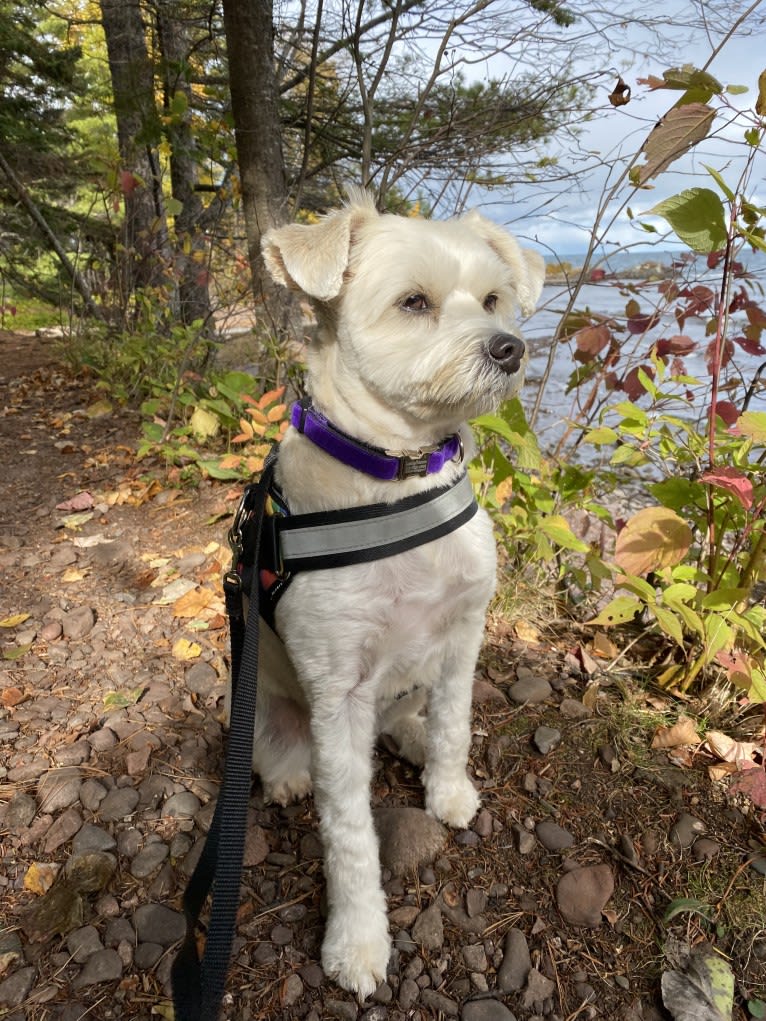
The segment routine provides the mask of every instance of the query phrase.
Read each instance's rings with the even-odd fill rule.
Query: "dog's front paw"
[[[322,948],[322,965],[326,975],[363,1000],[370,996],[385,977],[391,950],[386,915],[363,914],[361,909],[352,916],[340,913],[333,914],[328,921]]]
[[[478,811],[480,801],[479,794],[467,776],[453,778],[448,781],[425,778],[426,792],[426,810],[438,819],[455,828],[463,828],[467,826]]]
[[[275,803],[285,807],[296,801],[300,801],[312,792],[312,781],[310,772],[306,771],[298,774],[294,777],[273,781],[263,780],[263,787],[264,799],[267,804]]]

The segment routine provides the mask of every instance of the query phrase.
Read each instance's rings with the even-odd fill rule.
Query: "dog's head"
[[[359,194],[350,204],[313,225],[290,225],[267,232],[263,240],[264,259],[271,275],[278,282],[313,299],[320,322],[319,350],[310,355],[310,370],[320,370],[331,346],[334,371],[352,375],[378,402],[425,422],[446,424],[487,411],[519,389],[528,357],[516,325],[516,312],[531,314],[545,278],[543,258],[533,251],[522,249],[509,233],[474,211],[449,222],[378,214],[371,200]]]

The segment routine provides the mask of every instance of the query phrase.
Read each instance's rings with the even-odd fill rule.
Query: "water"
[[[693,409],[701,421],[709,404],[710,377],[705,360],[705,352],[713,337],[705,334],[710,313],[689,317],[681,330],[672,313],[673,305],[668,310],[659,281],[624,280],[622,287],[614,279],[586,284],[581,290],[574,308],[614,320],[613,334],[620,345],[621,353],[615,370],[621,378],[625,366],[647,361],[650,346],[658,340],[683,333],[696,343],[696,349],[683,359],[686,374],[697,377],[704,385]],[[554,447],[593,389],[593,383],[585,383],[568,394],[567,387],[572,372],[580,363],[572,359],[577,344],[571,340],[558,344],[538,415],[536,430],[541,446],[546,450]],[[525,324],[524,335],[531,351],[523,400],[529,412],[532,408],[546,370],[553,336],[567,305],[569,294],[564,284],[552,283],[545,286],[536,312]],[[735,344],[734,358],[723,371],[724,380],[736,381],[737,386],[727,398],[741,403],[746,389],[766,354],[748,354]],[[630,334],[626,328],[626,303],[636,300],[643,315],[664,309],[660,321],[643,335]],[[610,258],[609,268],[617,272],[629,271],[647,260],[671,263],[670,253],[628,253]],[[721,280],[701,262],[687,276],[686,285],[702,284],[717,292]],[[748,322],[745,311],[738,311],[730,317],[727,337],[741,336]],[[750,400],[749,409],[766,411],[766,378]],[[755,258],[747,269],[758,267],[763,274],[763,258]],[[609,404],[626,398],[624,392],[616,391]],[[762,293],[757,289],[749,294],[759,302]],[[577,265],[577,255],[562,259]],[[766,329],[762,343],[766,349]],[[645,396],[639,403],[647,404]]]

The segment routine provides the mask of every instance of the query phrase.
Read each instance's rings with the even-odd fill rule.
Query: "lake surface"
[[[625,352],[615,370],[619,373],[623,363],[638,364],[638,353],[646,355],[654,341],[683,333],[697,343],[697,349],[684,358],[685,371],[709,386],[710,378],[703,353],[713,337],[706,335],[705,330],[710,313],[688,318],[681,330],[665,302],[657,281],[624,281],[622,287],[612,279],[583,285],[574,308],[615,320],[615,335]],[[578,391],[566,392],[571,374],[579,363],[574,361],[575,341],[558,343],[536,424],[538,438],[543,449],[552,449],[565,430],[567,421],[576,416],[580,402],[591,392],[592,384],[584,383]],[[569,293],[563,284],[546,284],[537,311],[526,323],[523,331],[530,348],[530,361],[522,400],[529,412],[532,408],[546,370],[553,337],[567,305]],[[655,327],[641,336],[631,334],[626,327],[626,303],[632,299],[637,301],[643,314],[649,314],[660,308],[665,308],[662,317]],[[747,387],[766,355],[749,355],[736,345],[734,358],[724,371],[727,377],[744,380]],[[623,257],[613,257],[612,268],[619,270],[638,263],[658,260],[660,256],[634,253]],[[690,287],[698,283],[717,291],[720,281],[715,274],[705,272],[684,282]],[[727,336],[740,336],[748,322],[744,312],[737,312],[730,318]],[[749,404],[749,410],[766,411],[766,377]],[[706,387],[706,395],[700,397],[700,415],[704,412],[709,392]],[[625,394],[614,392],[612,403],[624,399]],[[763,293],[756,289],[750,295],[760,302]],[[739,386],[739,400],[744,396],[744,387]]]

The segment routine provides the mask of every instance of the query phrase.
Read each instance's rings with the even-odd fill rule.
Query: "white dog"
[[[283,804],[314,790],[324,846],[329,913],[322,951],[323,970],[342,986],[364,998],[385,978],[390,951],[385,899],[379,876],[378,845],[369,803],[373,747],[378,733],[390,733],[406,756],[421,766],[427,811],[454,827],[466,827],[476,812],[480,799],[466,771],[471,734],[472,683],[488,602],[495,588],[496,556],[490,521],[483,511],[446,536],[376,562],[298,573],[276,606],[276,629],[284,645],[263,626],[254,761],[267,797]],[[519,389],[527,356],[515,330],[515,311],[531,312],[543,284],[544,260],[534,252],[522,250],[509,234],[475,212],[444,223],[377,213],[371,200],[359,193],[341,210],[312,225],[290,225],[268,232],[262,244],[266,265],[276,281],[312,299],[318,320],[318,337],[308,348],[308,382],[314,408],[350,437],[389,452],[421,454],[459,431],[467,450],[472,442],[464,420],[492,409]],[[383,482],[327,454],[293,427],[280,444],[276,479],[293,515],[388,503],[454,482],[465,470],[460,454],[432,474]]]

